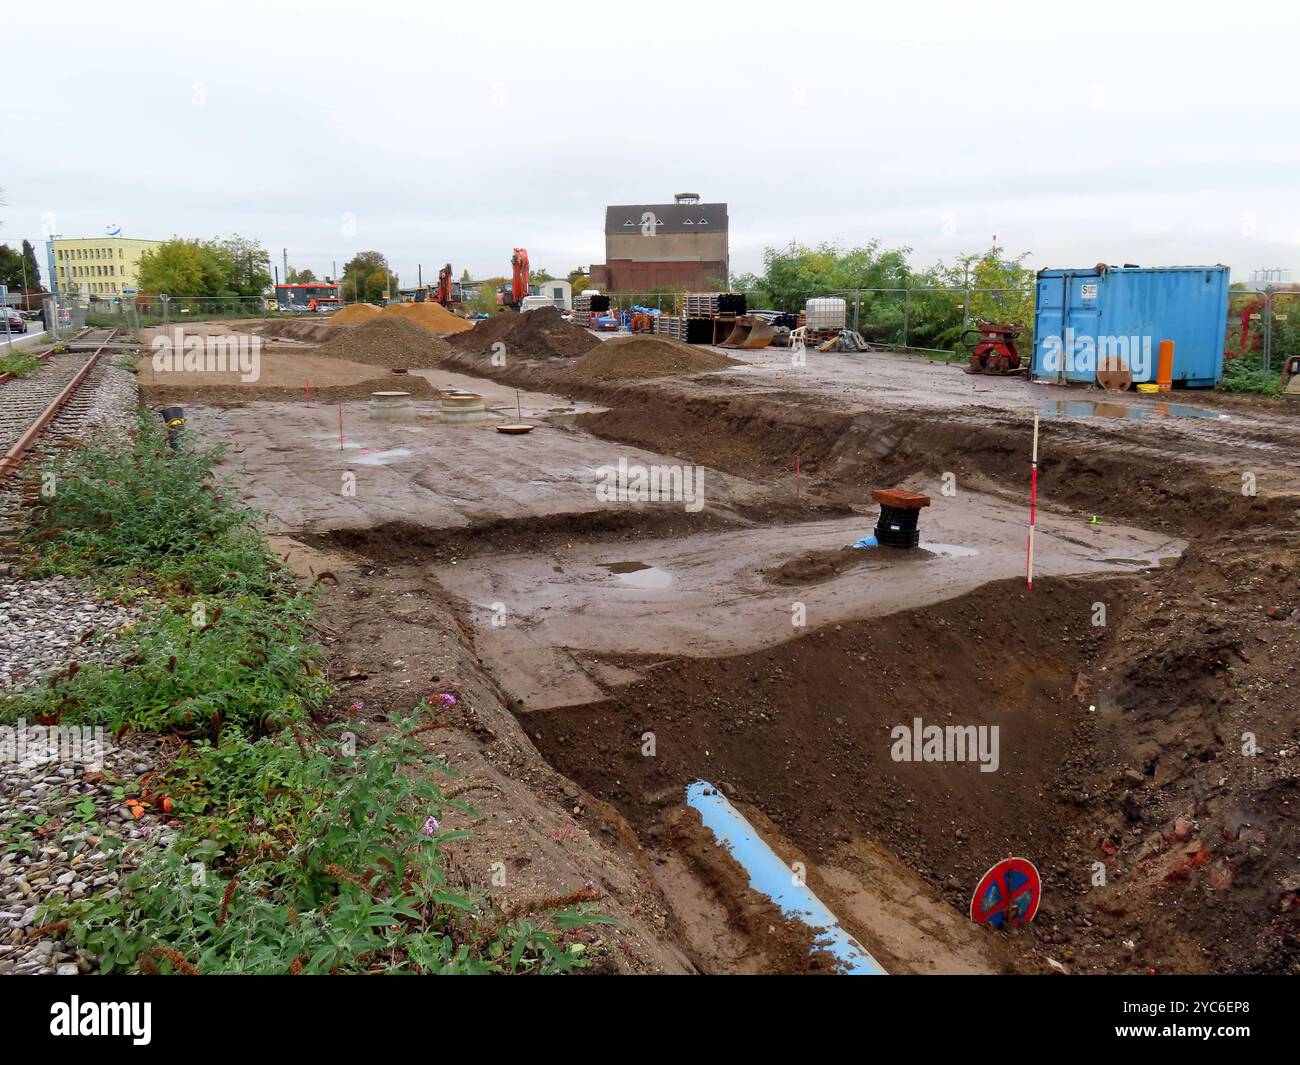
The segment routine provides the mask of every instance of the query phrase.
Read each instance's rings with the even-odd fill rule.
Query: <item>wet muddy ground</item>
[[[1024,514],[1000,500],[968,491],[922,512],[925,538],[917,551],[862,547],[838,574],[798,573],[798,564],[813,555],[846,547],[869,533],[875,515],[723,531],[641,541],[632,560],[621,544],[577,543],[554,552],[486,556],[432,571],[439,584],[461,600],[474,625],[475,646],[505,689],[529,711],[597,698],[605,686],[640,674],[610,663],[617,655],[721,656],[756,650],[796,638],[802,631],[914,609],[965,594],[986,583],[1025,572]],[[1132,572],[1175,560],[1182,542],[1118,525],[1090,526],[1081,520],[1045,515],[1036,535],[1039,576]]]
[[[726,794],[870,951],[893,972],[1296,972],[1300,962],[1300,783],[1300,568],[1296,417],[1287,406],[1184,394],[1160,401],[973,377],[916,356],[810,354],[804,368],[772,349],[745,355],[747,365],[695,377],[624,383],[577,380],[563,361],[514,353],[504,368],[461,353],[428,375],[444,387],[472,388],[514,421],[514,389],[533,432],[523,439],[434,421],[435,401],[419,401],[412,424],[372,422],[362,402],[344,403],[344,448],[339,451],[336,407],[254,403],[193,411],[195,431],[231,441],[249,499],[340,580],[324,599],[338,676],[378,711],[407,708],[429,684],[471,693],[465,719],[439,739],[496,783],[492,808],[458,858],[467,881],[482,884],[500,852],[529,879],[506,892],[598,882],[627,931],[606,943],[610,971],[825,972],[806,934],[771,909],[683,806],[685,785],[706,778]],[[966,919],[971,890],[982,871],[1012,850],[1037,862],[1046,888],[1037,921],[1008,935],[988,932]],[[998,767],[895,758],[891,730],[917,721],[999,729]],[[601,500],[598,471],[619,463],[704,467],[703,506]],[[870,491],[884,486],[929,491],[918,552],[848,549],[876,521]],[[1029,438],[1033,410],[1042,416],[1038,581],[1023,583]]]

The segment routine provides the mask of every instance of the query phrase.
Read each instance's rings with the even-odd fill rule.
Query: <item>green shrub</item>
[[[568,928],[611,921],[574,902],[547,918],[554,932],[517,914],[507,919],[483,901],[449,889],[444,869],[444,846],[467,833],[442,831],[435,825],[449,807],[469,812],[469,806],[445,799],[436,779],[450,770],[418,743],[419,721],[394,719],[387,739],[350,757],[333,745],[299,746],[280,737],[195,748],[168,776],[175,782],[199,767],[213,774],[204,801],[212,816],[192,807],[194,796],[180,798],[178,809],[192,808],[183,834],[171,847],[145,846],[143,861],[123,877],[121,895],[67,903],[58,915],[68,921],[79,943],[101,956],[104,971],[188,971],[233,974],[388,972],[440,973],[569,972],[588,965],[581,944],[561,942]],[[257,832],[231,839],[226,830],[235,821],[258,825]]]
[[[29,375],[41,365],[40,360],[28,352],[19,350],[0,357],[0,374],[11,374],[15,377],[23,377]]]
[[[1223,391],[1234,393],[1251,393],[1265,395],[1277,395],[1279,391],[1279,371],[1271,370],[1265,372],[1261,354],[1254,354],[1226,360],[1223,375],[1218,387]]]

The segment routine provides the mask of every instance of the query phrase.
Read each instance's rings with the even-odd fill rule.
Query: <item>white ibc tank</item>
[[[806,324],[809,329],[844,329],[846,321],[846,301],[841,298],[814,298],[806,301]]]

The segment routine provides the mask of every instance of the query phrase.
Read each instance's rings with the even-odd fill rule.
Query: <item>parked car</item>
[[[4,308],[2,313],[7,316],[9,324],[9,331],[12,333],[27,333],[28,324],[15,308]]]

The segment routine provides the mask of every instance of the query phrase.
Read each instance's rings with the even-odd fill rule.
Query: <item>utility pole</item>
[[[289,270],[287,260],[287,248],[283,248],[282,251],[284,270],[284,274],[285,282],[288,283],[289,275]]]
[[[58,299],[60,291],[57,275],[57,267],[55,249],[55,241],[61,238],[61,234],[50,233],[47,239],[47,269],[49,273],[50,289],[52,295]]]

